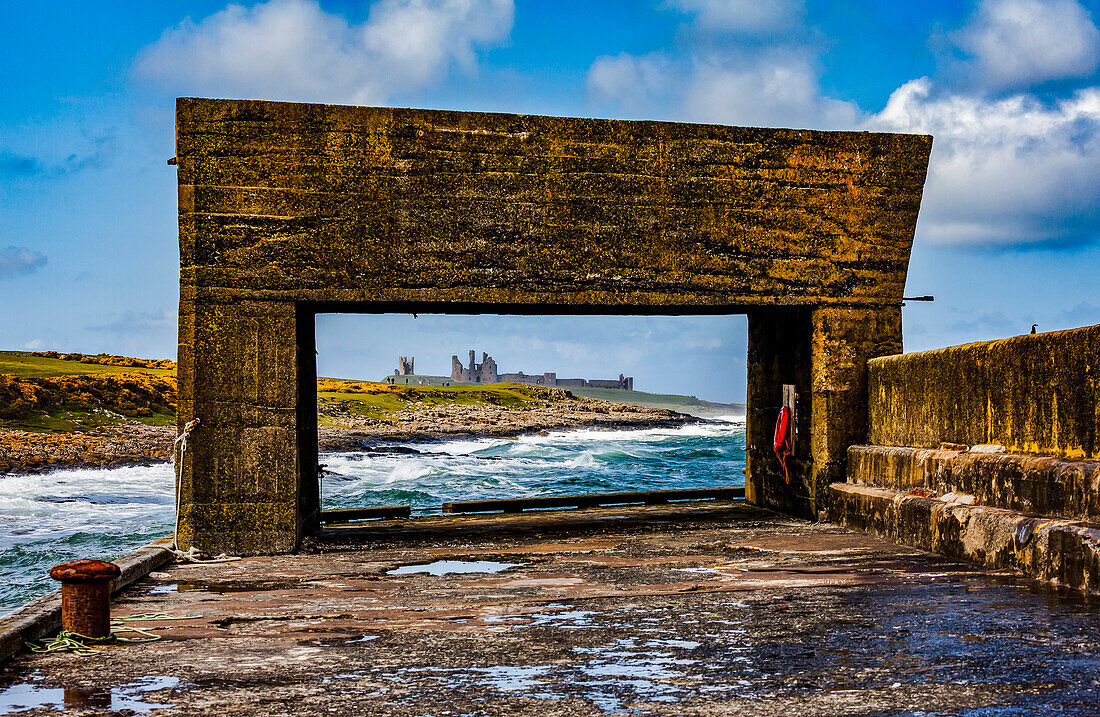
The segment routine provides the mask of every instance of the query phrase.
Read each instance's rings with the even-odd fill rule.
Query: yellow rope
[[[112,619],[110,624],[111,630],[109,635],[99,638],[91,637],[68,631],[62,630],[54,637],[43,640],[39,643],[27,642],[27,647],[34,653],[70,653],[79,657],[91,656],[101,652],[96,646],[116,644],[131,644],[151,642],[161,639],[161,636],[151,632],[152,628],[145,628],[125,625],[126,622],[139,621],[181,620],[201,618],[201,615],[173,616],[166,613],[145,613],[136,615],[124,616]],[[119,633],[136,633],[143,637],[123,637]]]

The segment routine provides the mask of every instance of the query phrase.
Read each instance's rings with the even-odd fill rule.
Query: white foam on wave
[[[728,415],[720,415],[708,420],[719,422],[744,425],[746,422],[746,416],[742,414],[741,415],[735,414]]]
[[[596,459],[592,451],[586,450],[567,461],[565,465],[572,468],[585,467],[593,467],[597,465]]]
[[[621,442],[642,443],[663,442],[671,439],[684,438],[736,436],[743,430],[742,424],[719,422],[706,422],[689,424],[673,428],[623,429],[611,429],[589,428],[551,432],[547,435],[537,435],[525,436],[522,440],[533,443],[592,442]]]
[[[423,453],[444,453],[452,455],[468,455],[501,446],[513,442],[509,439],[499,438],[487,438],[467,439],[460,438],[447,440],[439,443],[416,445],[417,450]]]
[[[432,467],[423,461],[415,461],[403,460],[394,462],[383,482],[384,484],[389,485],[397,483],[418,483],[432,472]]]
[[[0,476],[0,500],[7,497],[34,498],[79,498],[90,495],[114,495],[119,497],[166,498],[171,503],[173,494],[173,471],[170,464],[160,463],[147,466],[132,466],[98,469],[65,469],[36,474]]]
[[[737,447],[744,434],[743,423],[712,421],[681,426],[630,430],[589,428],[528,434],[516,439],[454,439],[435,444],[405,443],[418,454],[385,453],[327,454],[323,460],[341,479],[322,482],[326,507],[348,507],[385,501],[413,501],[415,510],[432,510],[442,501],[576,492],[634,490],[656,485],[709,485],[717,481],[728,482],[720,466],[739,459]],[[729,464],[727,473],[736,481],[739,466]],[[393,495],[393,491],[412,493],[421,496]],[[713,469],[704,462],[711,460],[719,461]]]
[[[524,434],[514,439],[498,438],[456,438],[437,443],[409,444],[421,453],[466,456],[482,453],[503,453],[511,455],[537,454],[567,442],[611,442],[615,441],[644,442],[663,441],[680,437],[721,437],[725,435],[735,435],[744,429],[744,416],[729,415],[699,423],[686,424],[682,426],[633,429],[615,429],[591,428],[565,429],[539,433]]]
[[[37,474],[0,476],[0,543],[4,546],[46,537],[59,540],[77,533],[97,534],[113,539],[132,533],[142,533],[170,525],[174,508],[174,479],[171,464],[156,464],[148,466],[131,466],[102,469],[66,469]]]

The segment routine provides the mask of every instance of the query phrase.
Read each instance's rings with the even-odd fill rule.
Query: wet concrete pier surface
[[[811,524],[731,502],[704,507],[660,506],[473,518],[441,517],[376,526],[355,535],[329,535],[300,555],[250,558],[220,565],[172,565],[131,586],[114,605],[115,616],[162,612],[184,620],[149,622],[164,638],[148,644],[111,646],[91,657],[23,654],[0,673],[0,713],[190,714],[595,715],[696,715],[1097,714],[1100,709],[1100,610],[1090,601],[824,524]]]

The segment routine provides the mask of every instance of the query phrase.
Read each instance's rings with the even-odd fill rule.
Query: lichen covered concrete
[[[977,504],[1035,515],[1077,519],[1100,524],[1100,461],[1093,459],[1077,459],[1004,453],[985,453],[956,449],[927,449],[910,447],[857,445],[848,449],[848,483],[907,491],[914,488],[923,488],[934,497],[954,493],[970,495]]]
[[[1010,452],[1067,457],[1096,458],[1100,449],[1100,325],[1070,330],[1030,335],[874,359],[868,364],[869,444],[935,448],[942,442],[961,444],[1001,444]]]
[[[314,334],[316,312],[623,313],[749,313],[754,328],[797,319],[799,330],[772,329],[773,344],[749,349],[766,361],[799,348],[799,362],[750,367],[749,434],[770,432],[786,374],[798,375],[806,426],[792,461],[796,478],[788,485],[765,440],[749,442],[752,502],[813,517],[827,505],[829,483],[843,477],[846,447],[864,437],[866,359],[901,350],[900,306],[931,145],[930,136],[756,128],[468,112],[181,98],[176,105],[180,258],[179,427],[199,419],[180,477],[180,542],[215,552],[257,554],[291,552],[318,527]]]
[[[1013,510],[969,504],[972,496],[950,494],[938,497],[847,483],[836,483],[831,488],[832,497],[829,518],[843,525],[872,533],[906,545],[992,567],[1018,570],[1035,579],[1088,593],[1100,594],[1100,525],[1086,521],[1025,514]]]
[[[24,655],[8,665],[0,680],[0,702],[39,705],[24,714],[45,714],[61,703],[79,715],[129,709],[165,714],[609,715],[672,715],[1091,714],[1100,699],[1100,614],[1084,599],[1035,587],[1009,575],[990,573],[829,525],[782,517],[739,503],[542,513],[534,516],[443,517],[377,525],[353,535],[325,535],[306,553],[164,569],[128,589],[113,607],[117,616],[161,611],[189,619],[159,623],[162,641],[108,648],[93,657]],[[494,561],[472,573],[391,573],[399,567],[444,561]]]

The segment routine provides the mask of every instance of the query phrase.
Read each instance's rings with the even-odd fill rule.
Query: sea
[[[467,438],[428,442],[380,443],[365,451],[323,454],[322,503],[324,509],[409,504],[416,516],[440,512],[442,502],[643,490],[744,486],[745,447],[744,418],[731,416],[678,427],[629,430],[583,429],[545,432],[512,438]],[[46,573],[53,564],[80,557],[117,558],[172,532],[174,520],[173,473],[170,463],[103,469],[63,469],[37,474],[0,475],[0,615],[57,587]]]

